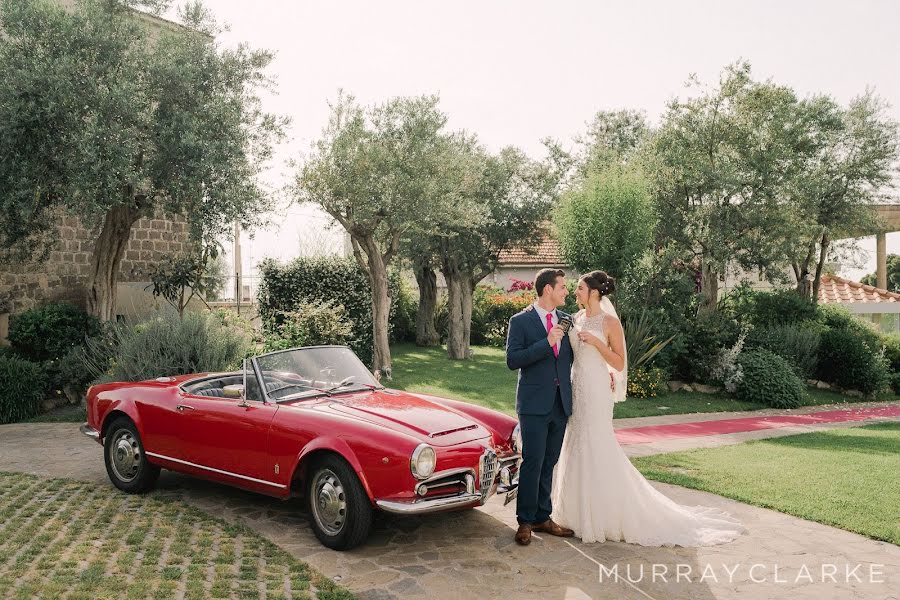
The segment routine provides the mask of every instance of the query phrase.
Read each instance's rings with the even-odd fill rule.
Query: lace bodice
[[[605,363],[605,361],[597,349],[593,346],[580,340],[577,334],[582,331],[587,331],[594,334],[604,342],[607,342],[606,327],[606,322],[610,315],[601,311],[598,315],[588,316],[583,308],[573,316],[573,326],[569,333],[571,345],[575,352],[576,360],[587,353],[594,355]]]

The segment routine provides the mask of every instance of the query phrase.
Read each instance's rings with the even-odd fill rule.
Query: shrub
[[[748,310],[747,318],[755,327],[770,327],[815,319],[817,310],[815,305],[808,300],[802,297],[794,290],[779,290],[772,292],[755,291],[751,294],[748,302],[741,305]]]
[[[742,353],[739,361],[744,375],[735,392],[739,399],[763,404],[776,408],[794,408],[802,404],[806,394],[804,385],[785,359],[765,349],[752,349]]]
[[[347,345],[351,338],[353,330],[353,324],[347,317],[345,308],[341,305],[336,305],[329,302],[321,303],[302,303],[293,311],[281,314],[275,331],[266,336],[265,352],[287,349],[300,346],[331,345]]]
[[[79,346],[74,348],[64,357],[56,362],[55,370],[47,374],[51,377],[51,389],[61,391],[72,405],[81,403],[85,397],[88,388],[95,378],[93,372],[85,368],[84,359],[86,346]],[[91,341],[95,341],[99,338],[95,337]],[[44,363],[45,368],[48,363]]]
[[[39,364],[20,358],[8,355],[0,355],[0,424],[17,422],[37,415],[47,387],[47,382],[44,374]]]
[[[505,346],[509,321],[512,317],[534,302],[534,295],[530,293],[507,294],[494,292],[484,295],[480,308],[482,312],[480,322],[478,324],[480,336],[484,339],[484,343],[494,346],[501,347]],[[473,318],[473,339],[475,336],[476,324]]]
[[[250,349],[250,341],[243,332],[223,326],[216,317],[207,313],[187,312],[181,320],[176,314],[169,313],[135,325],[115,325],[110,327],[106,335],[89,340],[81,357],[82,364],[96,381],[135,381],[191,373],[226,371],[238,368]]]
[[[884,355],[887,362],[892,373],[896,373],[900,372],[900,335],[894,334],[883,335],[881,342],[882,342],[884,349]]]
[[[741,331],[740,324],[726,311],[700,312],[695,319],[687,324],[687,328],[682,334],[682,351],[676,359],[676,376],[687,380],[704,382],[710,380],[713,367],[722,349],[733,347],[738,339]]]
[[[710,375],[712,380],[721,384],[730,393],[735,393],[743,378],[743,369],[740,363],[740,358],[745,341],[745,334],[741,334],[734,346],[721,349],[717,358],[712,365]]]
[[[827,304],[818,306],[816,320],[829,329],[844,330],[852,332],[859,336],[871,350],[875,351],[881,349],[881,335],[872,323],[866,322],[856,317],[845,307],[832,304]]]
[[[867,394],[873,394],[884,390],[890,383],[889,367],[886,359],[869,345],[866,333],[851,328],[847,329],[834,328],[826,331],[821,338],[818,373],[820,379],[834,383],[845,389],[855,389]]]
[[[895,372],[891,374],[891,390],[896,394],[900,394],[900,373]]]
[[[756,327],[750,333],[747,340],[747,347],[766,349],[784,358],[792,367],[797,375],[804,379],[810,378],[816,373],[821,336],[824,327],[814,321],[808,321],[804,323],[775,325]]]
[[[628,386],[627,397],[644,398],[648,398],[663,394],[666,390],[667,376],[665,370],[658,368],[651,368],[640,367],[629,370],[627,386]]]
[[[13,316],[10,321],[8,338],[12,346],[20,356],[34,362],[41,362],[61,359],[74,347],[82,345],[87,337],[98,335],[100,331],[100,321],[82,310],[70,304],[60,302],[43,305]]]
[[[373,355],[373,328],[370,286],[367,277],[354,259],[339,257],[301,257],[282,265],[273,260],[264,260],[259,267],[262,279],[258,294],[259,308],[264,330],[267,334],[275,332],[285,314],[295,311],[301,303],[334,302],[344,306],[349,320],[353,323],[353,334],[349,345],[364,363],[371,366]],[[400,283],[399,274],[392,272],[389,281],[392,304],[391,314],[394,314]]]
[[[418,300],[411,284],[397,275],[398,284],[396,297],[392,303],[391,316],[391,342],[414,342],[416,338],[416,321],[418,306]]]

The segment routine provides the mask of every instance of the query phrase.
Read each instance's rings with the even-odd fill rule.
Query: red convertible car
[[[320,346],[269,353],[247,360],[241,372],[188,375],[136,382],[95,385],[88,391],[88,420],[80,430],[103,445],[106,470],[113,484],[124,492],[139,493],[152,489],[162,467],[285,499],[300,495],[308,500],[312,527],[324,546],[339,550],[352,548],[367,539],[375,510],[410,515],[477,507],[498,491],[511,501],[517,490],[521,438],[515,418],[467,403],[385,389],[348,347]]]

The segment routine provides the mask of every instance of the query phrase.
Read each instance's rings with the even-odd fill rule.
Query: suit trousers
[[[517,519],[519,523],[539,524],[548,520],[552,512],[551,495],[553,471],[559,457],[568,418],[565,413],[560,394],[557,386],[556,397],[552,410],[545,415],[519,415],[522,438],[522,462],[519,472],[519,482],[517,500]]]

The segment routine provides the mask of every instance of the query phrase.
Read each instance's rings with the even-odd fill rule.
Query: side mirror
[[[375,370],[373,373],[374,376],[377,382],[380,382],[382,377],[382,374],[380,370]]]

